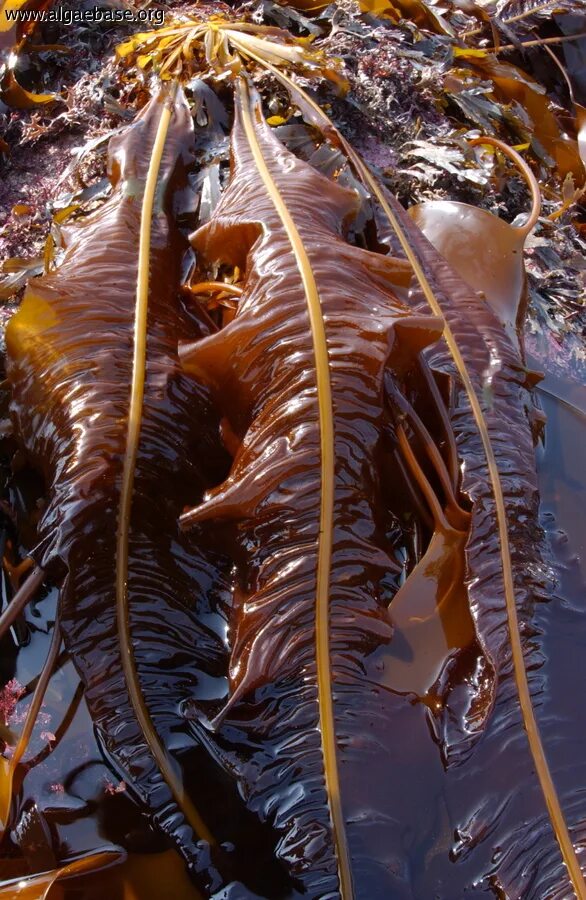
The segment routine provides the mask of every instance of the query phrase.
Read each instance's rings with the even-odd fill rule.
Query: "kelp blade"
[[[201,267],[245,270],[244,291],[234,318],[219,332],[183,349],[185,369],[208,384],[228,424],[235,455],[228,479],[181,519],[201,539],[220,527],[230,535],[231,554],[238,562],[231,623],[231,689],[228,704],[213,710],[194,706],[192,715],[222,749],[251,810],[274,826],[280,838],[277,854],[309,895],[382,896],[402,889],[402,877],[387,864],[400,845],[400,829],[395,822],[395,796],[384,786],[392,752],[392,723],[397,701],[379,673],[364,685],[364,658],[393,641],[388,606],[395,591],[399,565],[379,523],[388,516],[379,489],[390,473],[381,463],[385,373],[397,366],[397,378],[442,331],[434,317],[413,317],[398,295],[409,277],[405,265],[347,243],[344,233],[357,208],[358,195],[332,183],[285,150],[266,125],[257,101],[250,102],[242,91],[232,138],[231,182],[209,224],[192,237]],[[324,461],[321,429],[328,411],[316,373],[316,335],[310,316],[322,316],[331,398],[334,456],[332,521],[323,518]],[[320,611],[319,559],[324,537],[319,522],[332,529],[326,623]],[[319,630],[328,628],[329,672],[319,667]],[[319,711],[325,690],[332,693],[333,736]],[[349,878],[342,873],[342,837],[347,843]],[[314,290],[320,303],[316,314],[307,298]],[[334,739],[334,759],[323,746]],[[337,802],[341,808],[341,821],[331,811]],[[226,753],[227,735],[233,735],[231,753]],[[332,796],[332,785],[339,785],[340,798]],[[307,197],[319,197],[319,203],[308,205]]]
[[[18,438],[32,463],[44,473],[49,499],[39,526],[39,544],[35,553],[61,585],[61,617],[64,640],[83,681],[88,705],[107,758],[178,846],[191,866],[199,868],[198,837],[182,818],[154,761],[149,738],[137,724],[123,672],[118,641],[115,598],[116,532],[129,407],[142,193],[167,93],[152,99],[128,129],[110,142],[109,165],[114,194],[94,213],[68,229],[65,256],[57,271],[31,282],[21,308],[7,328],[8,376],[12,386],[12,412]],[[206,555],[182,539],[170,542],[182,504],[202,491],[212,470],[222,462],[222,450],[214,448],[214,416],[203,392],[180,373],[177,358],[178,334],[200,335],[200,322],[185,312],[179,298],[180,264],[185,245],[168,213],[175,190],[185,188],[185,167],[192,157],[192,118],[181,90],[172,104],[173,126],[163,150],[152,220],[145,394],[129,531],[128,583],[130,630],[138,672],[132,690],[143,694],[155,731],[163,743],[182,731],[181,702],[190,698],[199,682],[217,671],[224,654],[220,638],[199,621],[204,583],[212,603],[215,590],[222,591],[222,575]],[[166,691],[158,690],[156,672],[159,665],[164,667]],[[184,755],[195,742],[185,734],[182,744]]]
[[[572,808],[566,795],[561,802],[545,758],[529,694],[537,695],[543,684],[537,640],[525,645],[517,623],[530,620],[535,601],[548,596],[544,565],[547,552],[539,526],[534,453],[532,406],[522,360],[488,307],[433,248],[408,217],[398,202],[381,186],[317,104],[285,74],[267,66],[291,93],[307,121],[322,130],[325,138],[343,147],[379,205],[380,240],[387,241],[392,252],[411,261],[416,277],[409,299],[414,312],[437,311],[450,328],[449,345],[425,354],[437,379],[446,380],[450,395],[459,382],[462,395],[454,394],[452,422],[463,458],[466,476],[463,487],[473,503],[472,533],[467,550],[469,600],[485,657],[480,656],[467,680],[472,689],[447,703],[433,701],[429,723],[440,745],[445,764],[460,767],[450,774],[462,777],[451,810],[459,823],[456,830],[470,837],[451,852],[463,861],[477,864],[514,893],[534,883],[543,891],[546,884],[565,883],[564,862],[576,893],[584,892],[584,881],[572,841],[564,811]],[[477,764],[487,772],[491,753],[498,751],[503,729],[516,721],[515,744],[507,743],[511,756],[509,788],[489,786],[481,804],[474,800],[466,813],[466,800],[476,793],[463,787],[470,765],[464,766],[473,750],[488,756]],[[518,869],[528,845],[518,844],[495,865],[485,840],[498,826],[503,835],[516,833],[518,821],[534,818],[533,832],[543,849],[529,872]],[[500,570],[491,565],[486,526],[492,515],[499,527],[492,533],[501,561]],[[532,766],[522,761],[528,749],[523,734],[525,726],[530,731],[531,753],[540,778],[532,779]],[[516,800],[499,807],[500,788]],[[532,556],[537,561],[530,571],[517,561]],[[523,715],[519,721],[515,699],[522,693]],[[476,744],[490,721],[490,739]],[[551,844],[550,821],[560,847]],[[515,647],[514,679],[511,670],[511,646]],[[541,819],[544,801],[552,819]],[[466,865],[461,866],[459,877],[465,885]],[[572,722],[565,718],[564,723],[569,738]],[[526,672],[531,671],[531,684],[527,687]],[[513,446],[508,439],[510,434],[517,436]],[[486,816],[491,826],[485,829]]]

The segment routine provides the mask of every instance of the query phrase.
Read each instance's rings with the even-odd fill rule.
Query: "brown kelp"
[[[534,600],[540,596],[539,578],[531,584],[522,561],[540,544],[535,527],[537,507],[529,399],[523,363],[488,308],[439,257],[418,230],[406,223],[404,210],[377,185],[372,175],[314,102],[284,74],[236,39],[234,43],[242,53],[269,68],[290,90],[309,121],[323,130],[324,136],[344,148],[362,179],[373,193],[394,236],[392,247],[410,260],[420,289],[412,297],[416,311],[430,309],[444,320],[448,363],[434,367],[441,374],[451,373],[460,382],[469,410],[457,400],[454,420],[463,423],[455,428],[471,483],[466,489],[483,524],[475,552],[473,540],[467,546],[469,601],[492,671],[477,675],[477,701],[471,703],[460,733],[449,740],[456,758],[498,704],[504,721],[516,716],[515,695],[520,698],[523,723],[551,821],[575,891],[582,897],[586,888],[541,741],[528,686],[519,620],[529,621]],[[486,555],[487,509],[491,509],[497,525],[495,550],[499,553],[500,567],[494,572]],[[495,588],[502,601],[495,604],[490,587],[485,601],[476,602],[473,589],[485,592],[489,573],[501,585]],[[502,865],[498,877],[514,879],[515,857]],[[541,866],[539,878],[558,878],[550,859],[549,866]],[[466,460],[463,433],[470,442],[471,458]],[[483,410],[483,398],[495,420],[491,429],[490,416]],[[507,488],[507,475],[501,478],[499,464],[512,479]],[[462,319],[461,309],[477,313]],[[510,433],[518,435],[514,446],[510,446]],[[483,575],[477,578],[472,574],[477,565]]]
[[[582,799],[569,797],[575,766],[542,745],[535,708],[544,689],[534,609],[547,590],[534,461],[531,383],[519,349],[480,294],[441,257],[306,92],[282,68],[340,79],[337,68],[283,31],[218,19],[194,20],[130,40],[120,55],[172,82],[111,145],[112,199],[67,229],[64,261],[32,285],[8,335],[14,419],[20,445],[45,476],[48,502],[42,513],[35,561],[62,588],[49,668],[61,633],[81,676],[104,753],[154,823],[176,843],[206,895],[289,897],[553,896],[586,895],[575,846],[581,839]],[[226,99],[235,85],[232,169],[225,188],[215,159],[215,192],[192,238],[195,259],[179,299],[182,240],[171,214],[192,141],[186,105],[174,80],[204,73],[209,84],[191,83],[199,123],[216,104],[209,83]],[[281,144],[265,118],[251,78],[259,69],[276,77],[289,93],[290,106],[311,122],[310,141],[334,145],[337,162],[322,173]],[[568,736],[568,718],[555,731],[561,740]],[[439,794],[429,816],[429,786]],[[520,291],[503,300],[515,307]]]
[[[198,865],[197,840],[210,834],[185,790],[166,746],[181,720],[175,707],[197,682],[199,664],[211,675],[224,654],[220,639],[201,622],[198,589],[205,582],[210,599],[219,578],[203,554],[174,537],[175,522],[186,496],[178,497],[175,477],[179,468],[196,496],[206,483],[204,457],[221,465],[221,454],[211,452],[214,416],[201,393],[180,374],[176,357],[178,334],[199,333],[197,319],[184,312],[179,297],[180,266],[184,243],[168,212],[176,190],[184,188],[184,170],[192,155],[192,121],[182,93],[163,92],[149,103],[129,128],[109,143],[112,195],[100,209],[68,228],[64,259],[55,271],[33,282],[7,331],[8,375],[12,388],[12,412],[19,440],[46,480],[48,501],[38,528],[37,562],[60,584],[60,631],[84,682],[86,695],[104,752],[182,849],[192,864]],[[162,693],[152,675],[163,664],[166,688]],[[162,643],[159,622],[162,614],[168,626]],[[196,409],[201,401],[204,420],[198,420]]]
[[[364,658],[392,640],[392,621],[386,612],[393,593],[388,578],[399,566],[383,528],[386,513],[380,497],[390,470],[382,468],[382,435],[385,416],[384,371],[395,367],[398,380],[412,357],[441,333],[434,317],[414,317],[395,292],[410,276],[405,263],[350,245],[345,239],[345,225],[357,214],[358,195],[329,181],[289,153],[272,134],[244,81],[237,94],[230,184],[212,218],[192,239],[202,268],[246,271],[235,317],[222,330],[183,349],[185,368],[210,386],[237,449],[228,479],[181,519],[184,527],[197,526],[196,535],[229,521],[238,573],[231,620],[231,693],[225,705],[207,713],[214,739],[223,747],[231,734],[230,769],[241,778],[248,805],[280,832],[279,854],[311,897],[339,891],[346,898],[373,890],[393,892],[394,876],[384,876],[385,826],[393,816],[392,796],[363,774],[376,750],[383,766],[387,725],[384,690],[371,684],[371,698],[364,690]],[[274,778],[272,759],[278,749],[279,776]],[[358,811],[370,807],[376,827]],[[306,197],[320,196],[319,206],[308,206]],[[371,737],[362,747],[357,739],[370,729]],[[411,465],[409,448],[398,444]],[[436,557],[452,557],[444,548]]]

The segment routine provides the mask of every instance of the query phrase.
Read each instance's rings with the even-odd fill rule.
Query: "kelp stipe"
[[[61,645],[61,635],[58,619],[53,626],[53,634],[48,653],[31,700],[19,737],[10,759],[0,758],[0,837],[3,837],[9,822],[16,773],[29,744],[33,729],[46,692]]]

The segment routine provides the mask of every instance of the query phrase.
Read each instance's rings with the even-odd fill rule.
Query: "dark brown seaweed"
[[[449,248],[440,256],[315,104],[278,66],[325,69],[327,63],[276,29],[194,22],[130,39],[121,54],[134,59],[143,45],[168,76],[209,67],[235,76],[245,58],[275,73],[306,117],[335,147],[346,173],[332,165],[327,178],[286,150],[268,126],[246,78],[237,79],[231,178],[218,207],[192,237],[197,261],[182,295],[212,312],[189,315],[178,298],[182,241],[169,214],[173,187],[181,181],[192,137],[183,95],[165,91],[111,147],[113,197],[100,211],[69,230],[65,260],[57,271],[32,284],[9,333],[14,421],[28,455],[45,473],[48,497],[34,557],[62,587],[60,609],[66,644],[79,670],[105,755],[158,825],[177,844],[205,892],[220,897],[322,897],[521,896],[533,900],[586,895],[576,851],[583,813],[581,796],[570,797],[572,767],[552,751],[551,735],[571,741],[570,717],[551,723],[542,747],[539,704],[546,687],[535,610],[548,593],[548,555],[538,521],[531,384],[514,331],[522,319],[522,233],[486,213],[466,208],[477,246],[490,236],[508,267],[494,292],[493,265],[471,266],[440,221],[436,244]]]
[[[85,695],[105,755],[195,868],[208,864],[196,841],[205,834],[196,805],[181,788],[171,791],[153,756],[159,746],[172,747],[183,729],[182,756],[195,741],[186,734],[180,708],[201,681],[218,676],[218,691],[222,694],[221,663],[225,652],[220,638],[201,619],[222,586],[216,567],[197,546],[177,534],[176,520],[185,502],[198,496],[223,460],[214,443],[214,415],[201,389],[179,371],[177,356],[178,334],[201,334],[197,321],[184,312],[179,292],[181,258],[186,246],[169,214],[175,189],[184,187],[184,169],[191,159],[193,140],[191,117],[181,90],[174,100],[164,91],[150,102],[128,129],[110,143],[109,167],[114,194],[100,209],[67,230],[65,258],[55,271],[31,283],[20,310],[7,329],[8,376],[12,389],[12,415],[21,444],[46,478],[48,502],[39,525],[35,558],[61,585],[61,628],[66,645],[83,681]],[[127,575],[130,643],[125,645],[123,624],[117,614],[115,580],[122,549],[117,534],[124,463],[128,456],[127,424],[130,407],[139,252],[145,186],[166,110],[170,110],[172,127],[162,144],[147,260],[148,320],[144,397],[129,516]],[[136,698],[143,698],[151,730],[136,721]],[[165,750],[171,775],[180,772],[180,763],[172,749]],[[124,656],[134,655],[135,675],[125,666]],[[163,691],[155,672],[165,672]]]
[[[382,530],[381,482],[393,474],[381,470],[382,436],[387,406],[385,374],[395,368],[398,377],[425,346],[440,336],[437,318],[413,315],[398,295],[408,274],[405,265],[346,243],[345,227],[357,212],[358,194],[336,185],[285,150],[265,123],[259,104],[241,84],[233,133],[231,182],[210,222],[193,235],[200,266],[237,268],[246,273],[236,315],[224,329],[182,350],[185,368],[211,388],[237,447],[228,479],[181,519],[200,536],[230,522],[237,578],[230,627],[230,698],[209,722],[210,741],[222,747],[230,770],[237,775],[249,807],[280,833],[278,853],[309,896],[363,896],[373,889],[392,895],[396,876],[387,870],[388,826],[394,815],[393,795],[371,771],[384,772],[394,695],[384,684],[365,678],[366,658],[393,640],[389,574],[398,571],[393,546]],[[449,564],[445,547],[435,555]]]

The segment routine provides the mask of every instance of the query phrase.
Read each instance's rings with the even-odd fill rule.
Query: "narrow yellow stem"
[[[44,698],[58,655],[61,644],[61,635],[58,619],[54,624],[52,636],[48,654],[41,672],[31,700],[22,731],[10,760],[10,771],[14,772],[25,752],[30,740],[36,720]]]
[[[237,297],[241,296],[243,292],[242,288],[236,285],[226,282],[207,281],[194,284],[196,285],[187,284],[184,289],[191,294],[196,294],[218,292],[225,292]]]
[[[332,679],[330,655],[330,624],[329,617],[334,497],[334,473],[335,457],[332,394],[326,332],[319,293],[311,263],[301,237],[266,163],[256,135],[250,109],[250,99],[246,82],[239,80],[239,97],[246,136],[258,170],[289,239],[305,293],[314,349],[319,413],[321,460],[321,492],[316,597],[316,648],[319,713],[325,776],[339,871],[341,900],[352,900],[354,895],[341,796],[337,756],[332,690]]]
[[[449,530],[450,526],[446,518],[435,493],[428,479],[425,475],[410,445],[404,429],[402,425],[396,425],[396,432],[398,444],[412,474],[420,488],[423,495],[429,506],[435,525],[436,529]]]
[[[486,48],[486,53],[494,53],[521,48],[542,46],[558,44],[576,40],[586,37],[586,31],[578,34],[538,39],[521,42],[517,45],[511,44],[506,44],[499,47],[492,47]]]
[[[130,522],[136,463],[139,445],[145,384],[150,253],[153,207],[161,162],[173,113],[173,104],[176,88],[175,84],[163,106],[150,161],[142,203],[136,295],[132,373],[126,444],[123,468],[117,537],[116,568],[116,595],[117,623],[123,670],[134,713],[160,771],[185,817],[198,836],[213,844],[213,838],[187,794],[156,732],[141,691],[132,646],[128,605],[128,553]]]
[[[32,599],[38,590],[42,585],[45,575],[44,570],[40,567],[36,567],[20,587],[0,617],[0,637],[8,630],[25,607]]]

